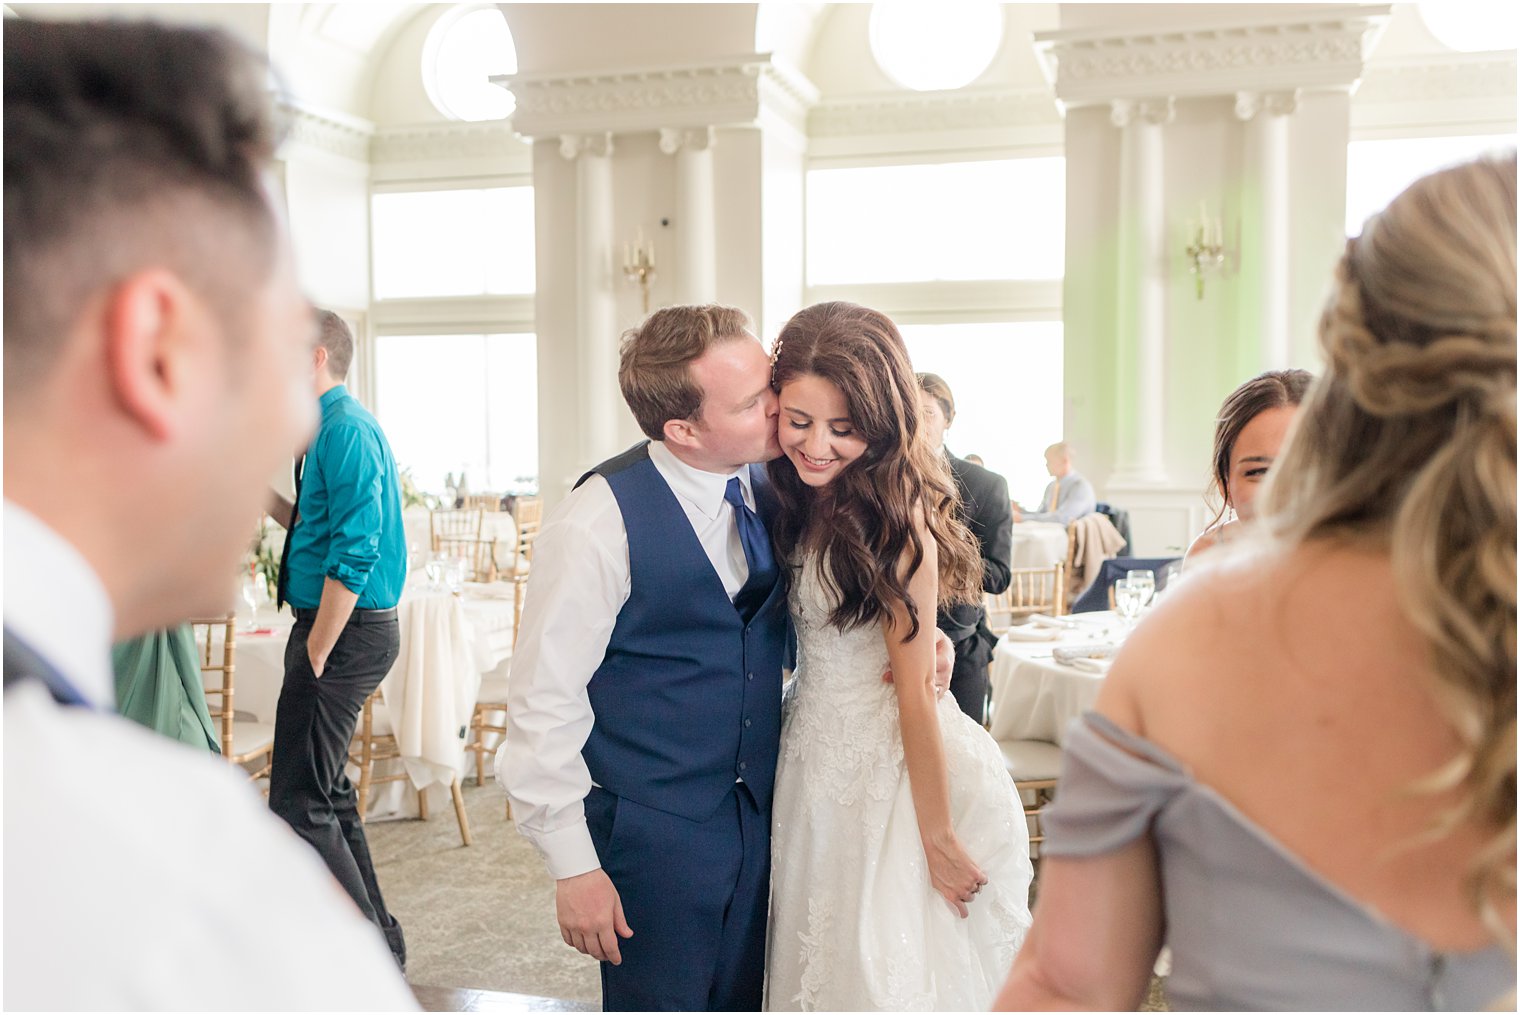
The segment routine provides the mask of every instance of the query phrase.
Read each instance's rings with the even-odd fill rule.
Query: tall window
[[[955,395],[957,415],[945,441],[956,454],[978,453],[990,469],[1006,476],[1013,498],[1036,504],[1048,480],[1043,467],[1042,449],[1063,438],[1063,333],[1059,292],[1065,257],[1065,165],[1060,156],[1011,159],[814,169],[807,176],[807,275],[809,300],[848,299],[877,308],[897,321],[915,370],[942,375]]]
[[[381,336],[377,343],[377,392],[381,419],[399,465],[411,469],[414,481],[425,491],[442,492],[448,475],[465,476],[470,490],[512,493],[536,491],[538,474],[536,336],[532,334],[476,334],[456,335]]]
[[[1060,321],[1043,322],[905,325],[900,328],[916,371],[938,373],[948,384],[956,402],[956,416],[945,436],[945,445],[957,455],[978,454],[988,468],[1006,477],[1012,498],[1032,507],[1038,503],[1050,479],[1044,467],[1043,449],[1063,439],[1063,331]]]
[[[374,235],[374,284],[376,299],[532,293],[535,289],[534,202],[532,187],[500,187],[496,188],[379,193],[372,198],[372,227]]]
[[[372,198],[373,283],[375,295],[374,393],[376,411],[390,438],[399,466],[408,469],[424,492],[443,493],[448,475],[463,475],[474,492],[520,493],[537,490],[538,462],[536,339],[532,322],[532,294],[536,285],[533,189],[525,185],[484,188],[417,190],[375,193]]]
[[[1065,178],[1063,157],[811,170],[807,183],[807,274],[809,284],[910,282],[939,280],[1060,279],[1064,273]]]
[[[1348,236],[1359,235],[1367,218],[1380,210],[1415,180],[1438,169],[1488,153],[1515,149],[1516,135],[1444,136],[1355,141],[1348,144],[1347,173],[1346,232]]]

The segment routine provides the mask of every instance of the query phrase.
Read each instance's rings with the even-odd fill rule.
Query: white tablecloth
[[[1012,541],[1011,566],[1015,568],[1045,568],[1066,560],[1068,549],[1067,533],[1065,527],[1057,523],[1045,522],[1019,522],[1012,525]]]
[[[1069,722],[1094,705],[1104,677],[1056,662],[1051,654],[1054,647],[1122,641],[1125,631],[1115,614],[1107,611],[1065,617],[1079,625],[1076,629],[1063,632],[1057,641],[1016,641],[1004,636],[995,647],[990,673],[992,709],[990,730],[995,740],[1033,739],[1061,744]]]
[[[439,785],[438,802],[448,801],[448,787],[456,772],[462,775],[468,763],[462,750],[482,677],[504,673],[511,653],[512,602],[508,585],[468,586],[464,597],[428,591],[423,582],[409,584],[398,607],[400,654],[390,673],[383,679],[375,711],[378,731],[395,733],[411,785],[421,790]],[[265,608],[260,619],[273,631],[260,635],[240,631],[237,644],[235,709],[273,724],[284,673],[284,654],[293,620],[287,610],[275,617]],[[368,808],[369,816],[416,815],[416,795],[395,783],[378,787]]]

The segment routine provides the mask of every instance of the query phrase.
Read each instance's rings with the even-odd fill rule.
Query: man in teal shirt
[[[399,965],[405,967],[405,945],[400,925],[387,911],[375,876],[353,785],[344,772],[349,747],[363,703],[388,673],[400,650],[396,608],[406,576],[406,549],[402,520],[399,476],[390,447],[376,420],[342,385],[354,355],[352,334],[340,317],[326,310],[317,312],[320,332],[314,355],[315,384],[321,410],[319,431],[297,469],[295,506],[276,496],[269,512],[289,530],[279,576],[279,601],[289,601],[296,619],[285,652],[285,677],[277,709],[270,789],[270,808],[316,849],[361,910],[382,931]]]

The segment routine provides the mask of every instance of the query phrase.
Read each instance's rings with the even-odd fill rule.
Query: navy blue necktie
[[[744,623],[748,624],[765,601],[775,583],[778,572],[767,531],[758,516],[745,504],[739,478],[734,476],[727,483],[725,499],[733,508],[741,542],[749,569],[749,577],[733,601]]]

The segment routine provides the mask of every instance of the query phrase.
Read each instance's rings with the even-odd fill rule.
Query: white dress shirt
[[[586,687],[604,658],[615,622],[630,593],[628,538],[621,513],[607,480],[595,474],[563,501],[546,521],[535,544],[532,571],[508,683],[507,736],[496,757],[496,776],[509,795],[518,829],[539,849],[553,878],[562,880],[600,867],[584,816],[583,802],[593,783],[581,753],[595,721]],[[748,467],[726,474],[709,473],[683,463],[660,442],[650,442],[648,457],[674,494],[731,600],[749,576],[732,506],[723,498],[729,479],[738,476],[746,505],[755,510]]]
[[[62,673],[93,706],[115,710],[115,687],[110,655],[115,615],[107,593],[92,567],[74,547],[28,511],[6,499],[3,509],[4,535],[4,626]]]
[[[58,706],[39,681],[24,681],[4,694],[4,1007],[8,1009],[246,1010],[417,1009],[378,930],[363,917],[310,848],[271,812],[251,784],[226,761],[169,740],[116,715],[109,655],[113,609],[98,577],[77,551],[33,515],[5,503],[5,626],[101,709]]]

